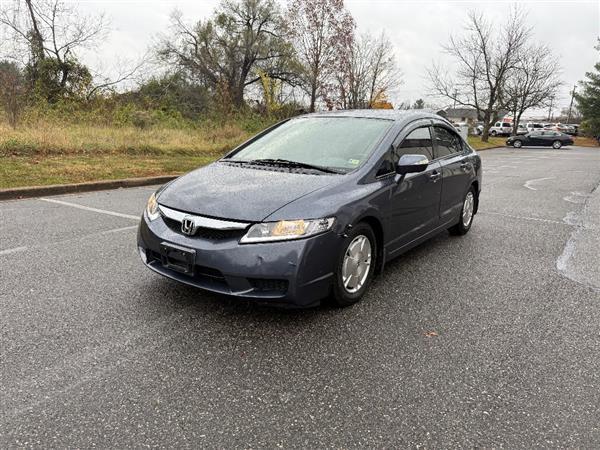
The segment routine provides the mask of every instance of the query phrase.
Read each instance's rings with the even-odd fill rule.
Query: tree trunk
[[[310,105],[309,111],[310,113],[314,113],[315,112],[317,91],[316,83],[311,86]]]
[[[491,115],[488,109],[484,112],[483,121],[483,126],[482,139],[481,137],[482,142],[486,142],[486,144],[489,140],[489,131],[491,123],[490,122]]]

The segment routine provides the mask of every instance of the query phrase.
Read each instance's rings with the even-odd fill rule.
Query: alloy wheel
[[[557,140],[558,141],[554,141],[552,146],[553,146],[554,149],[560,149],[562,145],[562,143],[561,142]]]
[[[469,191],[466,196],[464,202],[463,207],[462,218],[462,222],[464,227],[468,227],[472,221],[474,208],[474,196],[472,191]]]
[[[370,240],[364,235],[358,235],[350,243],[345,253],[342,268],[342,282],[345,290],[352,294],[358,292],[364,286],[369,274],[372,261],[372,249]]]
[[[514,140],[513,146],[516,148],[521,148],[522,146],[522,142],[520,140],[516,140],[515,142]]]

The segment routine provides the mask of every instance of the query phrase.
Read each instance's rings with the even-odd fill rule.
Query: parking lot
[[[306,311],[285,311],[212,295],[177,284],[152,273],[140,263],[136,248],[136,223],[152,188],[137,188],[0,203],[0,447],[219,447],[454,447],[544,446],[595,447],[600,438],[600,150],[574,147],[563,149],[501,149],[482,152],[484,175],[480,211],[468,236],[455,238],[444,233],[390,263],[362,302],[349,309],[335,309],[325,306]]]

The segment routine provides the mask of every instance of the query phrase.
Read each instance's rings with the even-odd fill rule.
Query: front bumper
[[[215,237],[197,236],[190,237],[177,232],[166,224],[162,217],[150,222],[143,215],[138,232],[138,246],[143,263],[152,270],[171,279],[209,291],[234,296],[259,300],[265,302],[300,307],[306,307],[314,305],[329,294],[334,271],[342,242],[342,238],[332,230],[320,235],[298,240],[255,244],[239,244],[239,236],[219,236]],[[190,276],[165,267],[162,262],[161,243],[171,244],[195,250],[194,275]]]

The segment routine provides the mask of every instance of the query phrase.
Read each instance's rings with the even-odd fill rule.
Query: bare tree
[[[504,104],[507,110],[511,112],[513,117],[513,135],[517,133],[518,124],[524,112],[532,108],[546,107],[555,95],[557,90],[563,85],[559,78],[560,68],[558,63],[547,46],[543,45],[524,49],[519,56],[516,66],[511,72],[504,90]]]
[[[16,128],[21,112],[24,106],[24,99],[25,89],[23,76],[17,65],[11,62],[4,61],[0,63],[0,105],[4,111],[8,122],[13,128]]]
[[[194,79],[229,97],[235,106],[241,106],[244,101],[244,94],[246,87],[260,81],[257,68],[272,78],[293,82],[293,72],[287,67],[292,50],[283,37],[283,22],[279,8],[274,0],[223,0],[211,19],[189,26],[183,21],[181,13],[175,11],[172,15],[172,34],[163,38],[158,49],[158,56],[185,71]]]
[[[393,46],[387,36],[383,33],[376,39],[367,33],[353,40],[345,55],[341,55],[339,68],[336,74],[339,98],[337,103],[344,109],[368,108],[385,94],[393,91],[402,83],[401,72],[397,66]]]
[[[288,25],[289,35],[295,49],[298,58],[302,66],[302,84],[310,100],[309,112],[314,112],[319,98],[326,96],[336,70],[336,65],[339,61],[338,56],[351,46],[354,34],[355,24],[354,20],[345,7],[343,0],[292,0],[288,10],[290,21]]]
[[[465,34],[458,37],[452,36],[444,49],[457,63],[457,72],[448,74],[447,69],[434,65],[428,72],[432,87],[435,94],[449,99],[460,105],[475,108],[483,123],[482,141],[488,141],[489,129],[496,120],[503,102],[505,85],[511,71],[518,65],[520,52],[526,44],[531,31],[526,25],[526,16],[522,11],[515,7],[503,22],[504,24],[497,32],[482,14],[470,11]]]
[[[73,5],[59,0],[40,0],[35,2],[31,0],[14,0],[0,9],[0,26],[6,27],[12,35],[14,45],[12,59],[21,58],[21,62],[28,64],[31,78],[35,81],[45,75],[39,72],[44,71],[44,62],[53,61],[52,67],[48,71],[56,71],[56,81],[60,87],[64,89],[72,76],[77,74],[77,53],[79,49],[92,48],[104,36],[107,26],[103,16],[91,16],[81,15]],[[29,51],[23,53],[24,48]],[[16,52],[21,50],[20,54]]]

